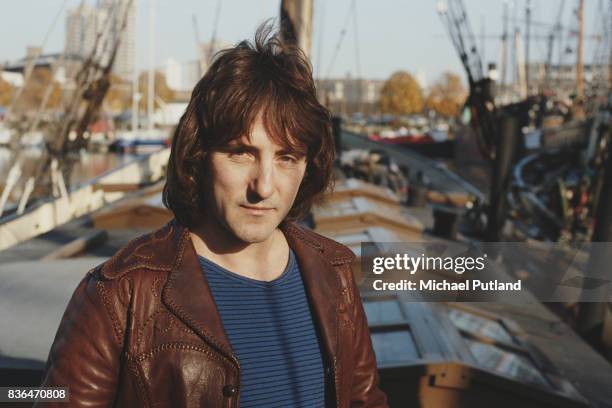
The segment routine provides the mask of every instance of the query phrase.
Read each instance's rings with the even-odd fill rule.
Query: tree
[[[461,108],[465,102],[467,95],[467,89],[462,85],[461,78],[457,75],[450,72],[445,72],[430,88],[425,103],[426,108],[430,110],[434,110],[438,115],[446,117],[454,117],[459,115]]]
[[[24,111],[38,111],[48,87],[51,86],[51,92],[48,100],[46,104],[46,109],[51,109],[56,108],[60,105],[62,98],[62,90],[59,83],[53,80],[51,71],[47,68],[35,68],[32,72],[16,104],[17,110]]]
[[[130,81],[123,81],[118,77],[111,74],[110,81],[111,84],[104,102],[106,107],[113,112],[121,112],[130,108],[132,101],[132,86]]]
[[[398,115],[416,113],[421,112],[423,105],[423,94],[421,88],[412,75],[404,71],[398,71],[393,74],[384,84],[382,88],[379,102],[380,108],[383,113],[389,113]]]
[[[0,106],[8,106],[11,102],[12,97],[13,93],[13,88],[10,83],[6,81],[0,77]]]
[[[171,102],[174,98],[174,92],[167,84],[165,75],[159,72],[155,72],[154,79],[155,88],[154,92],[155,96],[154,101],[154,107],[159,107],[158,98],[165,102]],[[142,96],[139,104],[140,109],[147,110],[148,90],[148,72],[142,72],[139,77],[139,92]]]

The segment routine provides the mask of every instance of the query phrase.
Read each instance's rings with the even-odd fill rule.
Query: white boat
[[[11,143],[14,133],[14,131],[1,124],[0,125],[0,146],[3,145],[8,145]]]
[[[139,157],[130,162],[111,170],[68,192],[66,197],[52,198],[41,202],[29,208],[21,215],[12,214],[0,219],[0,251],[38,235],[51,230],[78,217],[95,211],[123,197],[127,194],[162,179],[165,175],[165,170],[169,159],[170,149],[166,148],[150,154]]]

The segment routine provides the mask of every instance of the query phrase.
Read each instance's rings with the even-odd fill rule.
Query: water
[[[45,151],[40,148],[23,148],[17,151],[4,147],[0,147],[0,191],[2,191],[6,185],[10,170],[13,165],[16,161],[20,160],[22,164],[22,173],[17,183],[13,189],[7,203],[8,206],[17,203],[22,194],[25,183],[29,177],[37,172],[39,167],[45,161]],[[71,186],[75,187],[83,184],[94,177],[98,176],[110,170],[128,162],[139,156],[138,154],[122,154],[107,152],[90,152],[82,151],[77,157],[72,169],[70,180]],[[42,177],[48,181],[48,173]]]

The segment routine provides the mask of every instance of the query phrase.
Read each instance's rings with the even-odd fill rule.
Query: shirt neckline
[[[289,247],[289,258],[285,268],[281,275],[270,281],[260,280],[244,276],[235,272],[229,270],[209,259],[198,254],[198,257],[202,266],[207,266],[215,268],[216,271],[227,277],[249,285],[266,288],[278,285],[285,281],[291,275],[290,271],[294,269],[293,267],[296,261],[294,251]]]

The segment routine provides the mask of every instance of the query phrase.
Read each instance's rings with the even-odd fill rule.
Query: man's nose
[[[273,192],[274,168],[273,163],[269,161],[259,160],[253,170],[251,184],[251,190],[258,195],[260,199],[265,199],[271,196]]]

